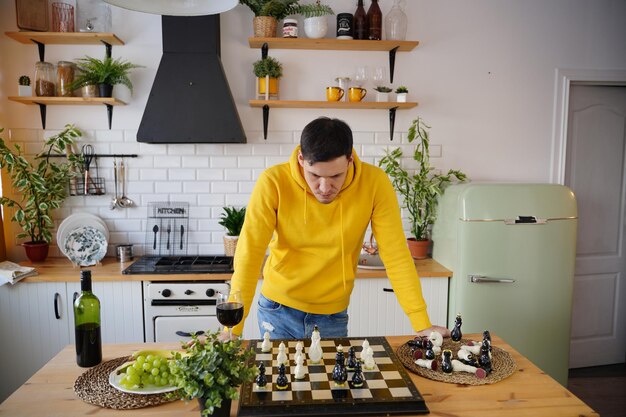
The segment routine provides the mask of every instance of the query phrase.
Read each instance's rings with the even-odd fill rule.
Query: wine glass
[[[375,67],[373,72],[372,79],[374,83],[376,86],[380,86],[384,85],[385,75],[385,69],[382,67]]]
[[[221,292],[217,294],[216,311],[218,321],[229,330],[229,340],[232,340],[232,327],[238,324],[242,321],[244,313],[244,307],[240,291],[232,291],[228,292]]]
[[[368,77],[368,72],[367,67],[361,66],[360,66],[356,68],[355,79],[356,85],[360,87],[364,87],[367,81]]]

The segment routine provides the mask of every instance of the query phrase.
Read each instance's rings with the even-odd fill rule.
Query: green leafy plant
[[[436,209],[439,196],[443,193],[444,189],[454,181],[463,182],[468,179],[467,175],[458,170],[450,170],[445,174],[434,173],[435,168],[430,165],[429,142],[429,132],[430,126],[426,125],[422,119],[418,117],[412,121],[408,131],[408,139],[410,143],[417,139],[416,147],[412,159],[418,163],[418,167],[412,174],[401,166],[401,161],[403,154],[401,149],[397,148],[391,151],[385,151],[385,156],[380,160],[379,164],[390,177],[395,190],[403,197],[402,207],[408,210],[412,235],[418,240],[428,240],[429,226],[436,220]]]
[[[267,57],[257,61],[253,63],[253,72],[256,77],[261,78],[268,76],[271,78],[281,78],[283,74],[282,71],[282,65],[279,61],[272,57]]]
[[[31,82],[30,77],[26,76],[27,75],[23,75],[19,77],[19,85],[26,86],[30,86]]]
[[[219,408],[225,400],[239,399],[239,386],[244,383],[252,381],[257,373],[257,369],[250,359],[254,356],[254,351],[242,347],[242,340],[238,339],[226,342],[219,341],[218,332],[208,332],[206,341],[200,342],[196,334],[192,335],[192,343],[183,343],[184,353],[176,352],[173,359],[169,361],[170,372],[176,379],[176,385],[180,389],[172,393],[172,397],[179,398],[187,401],[196,398],[201,399],[206,407],[202,414],[207,415],[213,414],[215,408]]]
[[[395,93],[398,94],[404,93],[408,93],[408,88],[405,86],[400,86],[396,88]]]
[[[18,144],[14,145],[15,150],[10,150],[0,136],[0,167],[7,170],[13,186],[14,192],[18,199],[14,199],[4,196],[0,198],[0,204],[15,210],[11,220],[17,222],[24,231],[17,235],[17,239],[29,237],[32,242],[43,242],[50,243],[52,239],[50,230],[55,226],[49,214],[51,210],[59,208],[67,196],[67,187],[70,178],[75,175],[82,163],[82,157],[78,155],[68,155],[67,161],[58,163],[52,162],[50,155],[54,153],[63,153],[67,146],[74,144],[76,139],[82,136],[82,132],[69,123],[61,132],[47,139],[44,150],[35,157],[36,166],[32,164],[23,154],[22,148]]]
[[[227,235],[232,236],[239,236],[244,223],[246,211],[246,206],[239,209],[232,207],[223,207],[223,212],[220,217],[218,224],[224,227],[227,231]]]
[[[297,4],[298,0],[240,0],[239,3],[247,6],[251,9],[255,16],[268,16],[276,18],[278,20],[283,19],[290,14],[294,14],[293,7]]]
[[[386,86],[378,86],[374,88],[374,90],[383,93],[388,93],[392,91],[392,89]]]
[[[84,86],[96,84],[105,84],[114,85],[121,84],[127,86],[132,93],[133,86],[129,76],[131,70],[137,68],[141,68],[142,66],[118,59],[114,59],[110,57],[106,57],[102,60],[88,56],[77,60],[76,64],[79,74],[70,87],[73,90]]]
[[[297,14],[301,15],[305,18],[316,17],[335,14],[333,10],[330,6],[320,3],[320,0],[316,0],[316,3],[306,4],[298,4],[294,6],[292,10],[292,14]]]

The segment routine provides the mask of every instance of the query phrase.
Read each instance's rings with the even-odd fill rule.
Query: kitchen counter
[[[438,382],[423,378],[409,372],[416,386],[426,401],[432,416],[475,416],[490,417],[524,416],[578,417],[599,415],[569,391],[544,373],[500,338],[492,334],[493,343],[511,354],[517,365],[517,370],[508,378],[492,385],[468,386]],[[198,403],[177,401],[159,406],[132,410],[115,410],[102,408],[85,403],[73,393],[73,383],[84,370],[76,365],[74,346],[70,345],[65,348],[0,405],[0,415],[15,417],[39,416],[54,417],[68,417],[90,415],[105,417],[133,416],[138,417],[156,417],[160,416],[199,417]],[[179,343],[164,344],[124,344],[103,346],[103,361],[127,355],[136,350],[154,347],[160,349],[178,349]],[[394,350],[412,336],[389,336],[388,340]],[[470,338],[480,339],[481,335],[466,335]],[[232,416],[236,416],[233,406]]]
[[[130,266],[133,262],[121,263],[114,258],[104,258],[100,265],[84,268],[92,270],[92,280],[97,281],[166,281],[213,280],[229,280],[232,274],[169,274],[123,275],[121,271]],[[34,263],[27,261],[19,263],[22,265],[35,267],[40,275],[25,278],[22,282],[71,282],[80,280],[79,273],[80,267],[73,266],[68,258],[49,258],[41,263]],[[418,273],[421,277],[438,278],[450,278],[453,273],[429,257],[423,260],[416,260],[415,263]],[[386,278],[385,270],[374,270],[357,268],[357,278]]]

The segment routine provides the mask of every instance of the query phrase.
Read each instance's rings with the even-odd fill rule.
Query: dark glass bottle
[[[362,40],[369,39],[369,28],[367,15],[363,5],[363,0],[358,0],[357,10],[354,15],[353,22],[354,28],[353,33],[354,39],[358,39]]]
[[[84,270],[80,272],[81,284],[81,294],[74,302],[75,341],[76,349],[77,364],[82,367],[90,367],[99,364],[102,360],[102,356],[100,318],[100,303],[97,297],[92,293],[91,270]]]
[[[369,40],[382,40],[382,13],[380,8],[378,4],[378,0],[372,0],[372,1],[367,13],[367,17],[369,28]]]

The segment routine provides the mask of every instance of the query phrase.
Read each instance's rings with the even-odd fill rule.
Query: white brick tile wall
[[[136,142],[136,130],[87,130],[75,148],[79,152],[81,144],[91,143],[99,153],[138,154],[138,158],[124,158],[127,169],[127,195],[135,201],[137,206],[133,208],[110,210],[109,205],[113,195],[113,158],[98,158],[98,175],[106,179],[107,194],[103,196],[69,196],[61,208],[53,214],[57,227],[69,214],[81,212],[93,213],[104,219],[110,231],[109,255],[113,257],[115,244],[131,243],[136,245],[134,252],[137,256],[143,254],[143,245],[146,238],[146,226],[147,206],[149,202],[183,201],[190,204],[189,217],[189,253],[223,253],[223,228],[217,223],[225,205],[239,207],[247,205],[256,180],[263,171],[270,166],[287,161],[299,141],[301,131],[269,131],[267,140],[263,139],[262,131],[247,132],[248,144],[181,144],[153,145]],[[403,163],[406,167],[415,167],[412,159],[413,147],[406,139],[406,132],[395,132],[393,142],[389,142],[389,132],[369,132],[359,131],[354,133],[355,148],[363,161],[376,164],[383,155],[384,149],[402,148],[405,156]],[[13,143],[18,142],[22,144],[29,158],[40,152],[45,139],[60,131],[32,129],[11,129],[4,134]],[[430,144],[431,157],[442,164],[442,145]],[[58,248],[53,247],[51,254],[59,256]],[[404,223],[407,230],[406,213],[403,213]],[[24,251],[16,250],[15,254],[21,255]]]

